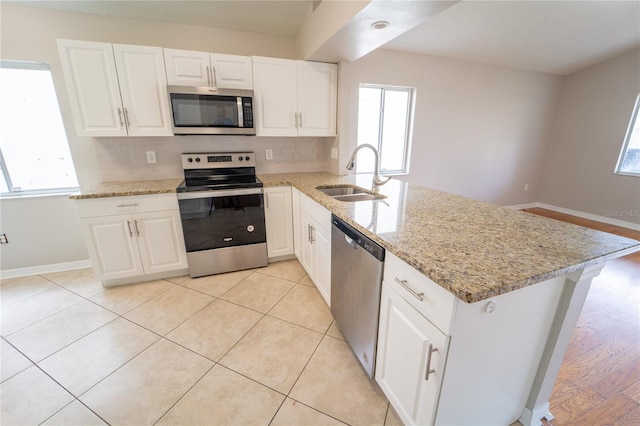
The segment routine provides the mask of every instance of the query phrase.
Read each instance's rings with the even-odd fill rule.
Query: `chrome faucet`
[[[352,170],[355,165],[356,156],[359,150],[363,148],[370,148],[374,153],[374,159],[375,163],[374,168],[373,182],[373,186],[375,187],[383,185],[389,181],[392,177],[381,178],[379,174],[379,154],[377,150],[373,145],[369,144],[363,144],[357,146],[353,152],[346,166],[347,170]]]

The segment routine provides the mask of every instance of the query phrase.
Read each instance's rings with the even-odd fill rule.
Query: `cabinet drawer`
[[[112,197],[85,199],[78,199],[75,203],[78,213],[81,218],[133,213],[139,213],[170,210],[178,210],[178,205],[176,193],[170,193],[168,194],[158,194],[139,196]]]
[[[300,208],[305,211],[319,224],[325,228],[330,229],[331,218],[331,214],[328,209],[325,208],[304,194],[300,192]]]
[[[456,302],[455,296],[391,253],[387,251],[385,262],[384,282],[399,293],[402,297],[444,333],[450,335],[451,324]]]

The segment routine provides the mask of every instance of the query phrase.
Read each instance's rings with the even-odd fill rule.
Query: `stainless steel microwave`
[[[173,133],[177,135],[255,135],[253,107],[253,91],[249,90],[221,89],[210,87],[170,86],[167,86],[172,117]]]

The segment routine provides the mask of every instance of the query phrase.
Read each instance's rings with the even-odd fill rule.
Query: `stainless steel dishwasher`
[[[332,225],[331,242],[332,246],[331,269],[331,311],[339,329],[346,339],[370,377],[373,377],[377,341],[380,301],[385,249],[371,240],[337,217],[332,214]]]

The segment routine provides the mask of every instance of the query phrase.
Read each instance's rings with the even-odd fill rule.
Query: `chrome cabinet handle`
[[[302,129],[303,125],[302,118],[302,114],[300,111],[299,116],[299,128]]]
[[[130,127],[130,122],[128,110],[125,106],[124,111],[125,122],[127,127]]]
[[[122,127],[124,127],[123,116],[122,117],[122,112],[121,108],[117,108],[119,117],[120,125]]]
[[[311,225],[310,226],[310,242],[313,244],[315,241],[314,235],[315,229],[315,227]]]
[[[140,233],[137,220],[134,220],[134,226],[136,231],[136,235],[139,236],[140,236]]]
[[[312,225],[308,224],[308,241],[311,242],[311,226]]]
[[[120,204],[116,206],[120,208],[127,207],[136,207],[140,204],[136,203],[131,203],[133,204]]]
[[[130,237],[133,237],[133,233],[131,229],[131,224],[129,220],[127,220],[127,225],[129,233],[130,233]]]
[[[419,294],[408,285],[407,280],[401,280],[396,277],[395,276],[394,280],[408,291],[415,297],[419,300],[422,301],[424,300],[424,293],[420,292]]]
[[[206,71],[208,83],[209,88],[210,87],[212,87],[211,80],[210,66],[206,66]]]
[[[212,87],[217,87],[216,84],[217,84],[216,81],[215,67],[213,65],[211,68],[211,77]]]
[[[432,355],[433,353],[438,351],[438,349],[433,347],[433,344],[429,343],[428,350],[428,355],[425,374],[425,381],[428,381],[430,374],[435,373],[435,369],[431,369],[431,365]]]

